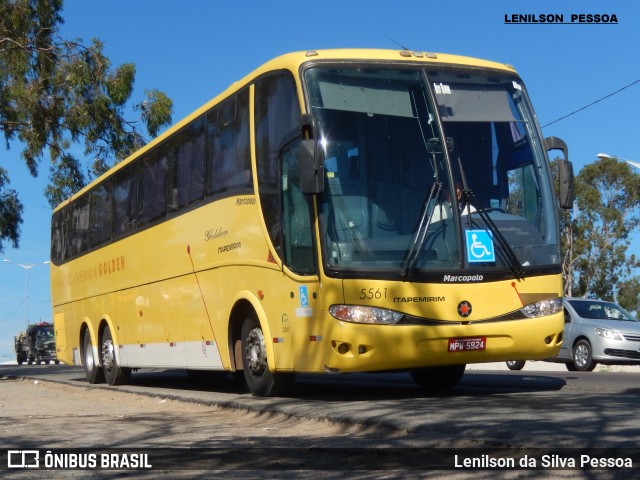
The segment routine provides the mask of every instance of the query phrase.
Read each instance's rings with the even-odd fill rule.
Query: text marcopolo
[[[482,274],[466,275],[452,275],[448,274],[443,276],[443,282],[479,282],[483,281],[484,277]]]

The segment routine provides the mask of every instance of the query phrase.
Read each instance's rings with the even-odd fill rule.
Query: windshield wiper
[[[437,202],[431,200],[438,199],[442,186],[441,181],[435,181],[430,188],[429,193],[422,207],[418,225],[407,252],[404,261],[404,265],[400,275],[402,278],[406,278],[409,273],[413,268],[419,257],[426,238],[428,229],[430,225]]]
[[[472,225],[471,213],[477,213],[492,233],[500,248],[498,252],[509,266],[515,277],[519,277],[523,275],[524,271],[520,262],[515,253],[502,233],[487,213],[485,209],[479,207],[477,203],[475,195],[470,188],[469,190],[460,156],[458,156],[458,165],[460,170],[463,187],[461,194],[461,211],[464,212],[466,208],[469,225]],[[475,212],[469,207],[470,206],[474,208]]]

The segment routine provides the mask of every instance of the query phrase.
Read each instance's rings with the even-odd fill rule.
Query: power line
[[[0,322],[9,321],[7,320],[13,319],[14,315],[21,309],[24,304],[26,300],[26,298],[25,297],[12,313],[7,316],[3,318],[0,318]]]
[[[541,128],[544,128],[548,126],[558,122],[573,115],[594,105],[610,97],[615,95],[628,88],[640,82],[640,78],[631,83],[599,99],[598,99],[591,103],[574,111],[555,120],[542,126]]]

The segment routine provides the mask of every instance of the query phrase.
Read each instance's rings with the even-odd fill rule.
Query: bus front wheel
[[[88,329],[84,331],[83,346],[83,365],[88,382],[91,384],[104,383],[104,378],[103,371],[97,364],[94,354],[93,346],[91,340],[91,336]]]
[[[293,374],[278,372],[271,372],[268,367],[264,334],[258,321],[253,318],[247,318],[244,322],[242,328],[242,354],[244,377],[249,389],[253,395],[266,397],[279,395],[283,393],[292,385],[294,378]]]
[[[436,389],[446,389],[451,388],[458,384],[464,373],[467,364],[431,367],[415,369],[411,371],[411,375],[414,381],[422,388],[431,390]]]
[[[506,365],[510,371],[511,370],[518,371],[523,369],[526,363],[526,361],[522,360],[512,360],[506,362]]]
[[[120,367],[117,360],[115,349],[115,347],[109,327],[107,326],[103,332],[101,349],[102,361],[104,376],[109,385],[121,385],[126,383],[130,380],[131,369]]]

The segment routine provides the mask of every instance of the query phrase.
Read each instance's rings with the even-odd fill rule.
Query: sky
[[[286,52],[329,48],[368,48],[401,49],[400,45],[412,50],[464,55],[513,64],[527,87],[545,136],[558,136],[567,143],[576,173],[602,153],[640,162],[640,82],[632,84],[640,78],[640,2],[628,0],[326,0],[308,3],[297,0],[64,0],[61,36],[68,39],[100,39],[114,67],[123,63],[136,63],[136,81],[133,101],[141,100],[146,89],[162,89],[174,102],[173,122],[178,121],[269,59]],[[15,358],[12,339],[28,322],[52,321],[48,264],[51,212],[43,193],[49,175],[48,159],[43,159],[37,180],[31,177],[20,157],[20,144],[12,144],[8,151],[0,147],[0,165],[9,171],[12,187],[18,191],[25,208],[19,249],[5,245],[0,264],[0,362]],[[563,14],[566,24],[521,24],[504,22],[514,14]],[[615,14],[619,24],[569,24],[571,14]],[[589,107],[583,108],[629,85],[629,87]],[[629,253],[640,255],[640,246],[633,245]],[[19,264],[35,266],[26,269]]]

